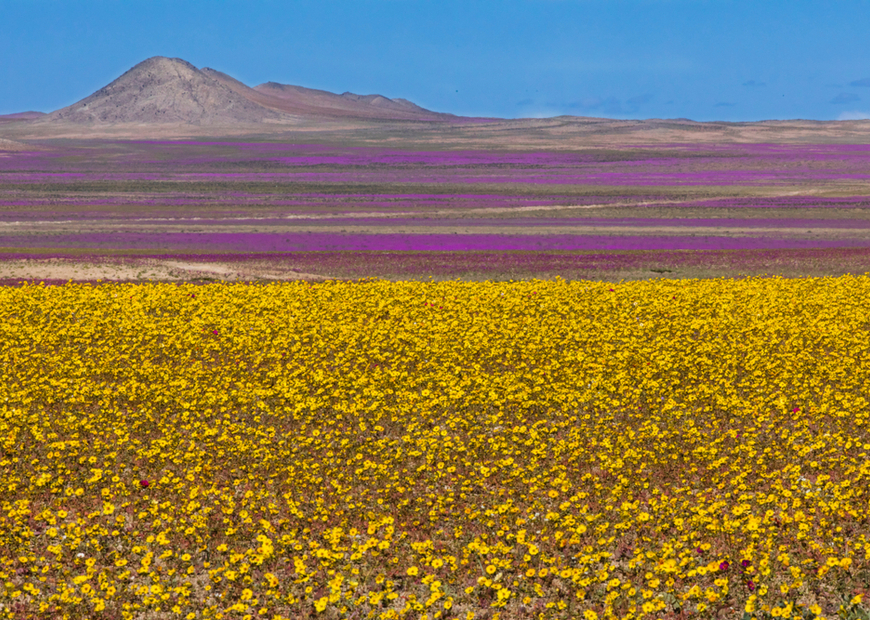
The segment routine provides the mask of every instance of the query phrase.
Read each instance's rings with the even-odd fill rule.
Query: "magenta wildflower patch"
[[[100,254],[129,252],[223,254],[328,252],[490,253],[490,258],[477,260],[483,273],[494,255],[513,264],[507,253],[587,252],[617,256],[629,252],[744,252],[756,270],[759,252],[772,251],[770,270],[803,269],[796,263],[783,264],[786,253],[870,248],[870,196],[859,189],[870,179],[870,145],[675,144],[549,151],[524,151],[465,149],[421,150],[358,146],[187,140],[183,141],[72,141],[0,158],[0,249],[46,256],[76,250]],[[655,273],[670,274],[680,261],[650,267]],[[737,254],[730,256],[735,272],[744,262]],[[432,274],[439,273],[438,259],[429,263]]]

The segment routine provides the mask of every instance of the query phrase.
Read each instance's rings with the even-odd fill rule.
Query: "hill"
[[[23,122],[35,120],[46,116],[44,112],[30,111],[17,113],[0,115],[0,123]]]
[[[685,119],[624,120],[567,116],[547,118],[471,118],[430,111],[406,100],[375,94],[338,93],[269,81],[252,87],[215,69],[197,67],[179,58],[153,57],[141,62],[108,85],[75,104],[46,115],[34,111],[0,116],[1,137],[20,143],[36,139],[163,138],[243,135],[255,140],[290,134],[297,139],[374,144],[389,143],[397,147],[454,148],[570,149],[595,145],[749,142],[773,143],[786,142],[847,142],[861,144],[870,142],[870,121],[830,121],[696,122]]]
[[[271,82],[252,88],[222,72],[209,68],[198,69],[189,62],[176,58],[152,57],[138,64],[108,85],[77,103],[44,116],[40,122],[95,125],[140,124],[243,125],[265,123],[292,123],[304,118],[319,119],[400,120],[447,120],[455,116],[432,112],[403,99],[392,99],[379,95],[336,94],[325,91]]]
[[[256,123],[285,120],[286,115],[253,102],[235,92],[218,80],[186,61],[176,58],[152,57],[138,64],[108,85],[75,104],[51,113],[42,120],[46,122],[60,121],[78,124],[160,123],[209,124]]]

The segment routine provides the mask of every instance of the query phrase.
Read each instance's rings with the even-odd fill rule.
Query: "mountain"
[[[416,105],[404,99],[390,99],[381,95],[359,95],[348,92],[338,95],[331,92],[272,82],[268,82],[257,86],[252,89],[263,98],[264,104],[274,109],[294,114],[330,117],[377,119],[432,120],[446,120],[457,117],[450,114],[436,113]]]
[[[219,71],[209,68],[202,68],[203,72],[242,96],[265,107],[280,112],[302,117],[400,120],[445,120],[456,117],[449,114],[432,112],[403,99],[390,99],[381,95],[357,95],[349,92],[339,95],[326,91],[270,82],[252,88]]]
[[[446,120],[455,116],[431,112],[403,99],[391,99],[378,95],[335,94],[324,91],[269,82],[252,88],[221,72],[210,68],[198,69],[189,62],[176,58],[152,57],[138,64],[110,84],[77,103],[51,113],[36,122],[96,125],[136,124],[169,124],[222,125],[272,123],[295,123],[306,118],[329,119]]]
[[[251,123],[286,120],[285,115],[262,106],[240,95],[186,61],[175,58],[153,57],[138,64],[110,84],[71,106],[53,112],[41,120],[83,124],[155,123],[218,124]]]

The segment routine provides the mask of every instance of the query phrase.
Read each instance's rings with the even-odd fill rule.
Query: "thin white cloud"
[[[851,111],[847,112],[843,112],[838,116],[838,120],[870,120],[870,112]]]

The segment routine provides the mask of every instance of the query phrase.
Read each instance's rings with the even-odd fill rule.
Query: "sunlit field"
[[[658,280],[613,284],[560,280],[495,283],[366,281],[361,283],[32,285],[0,290],[0,618],[444,618],[506,620],[517,618],[867,618],[870,581],[870,434],[870,276],[812,279]]]

